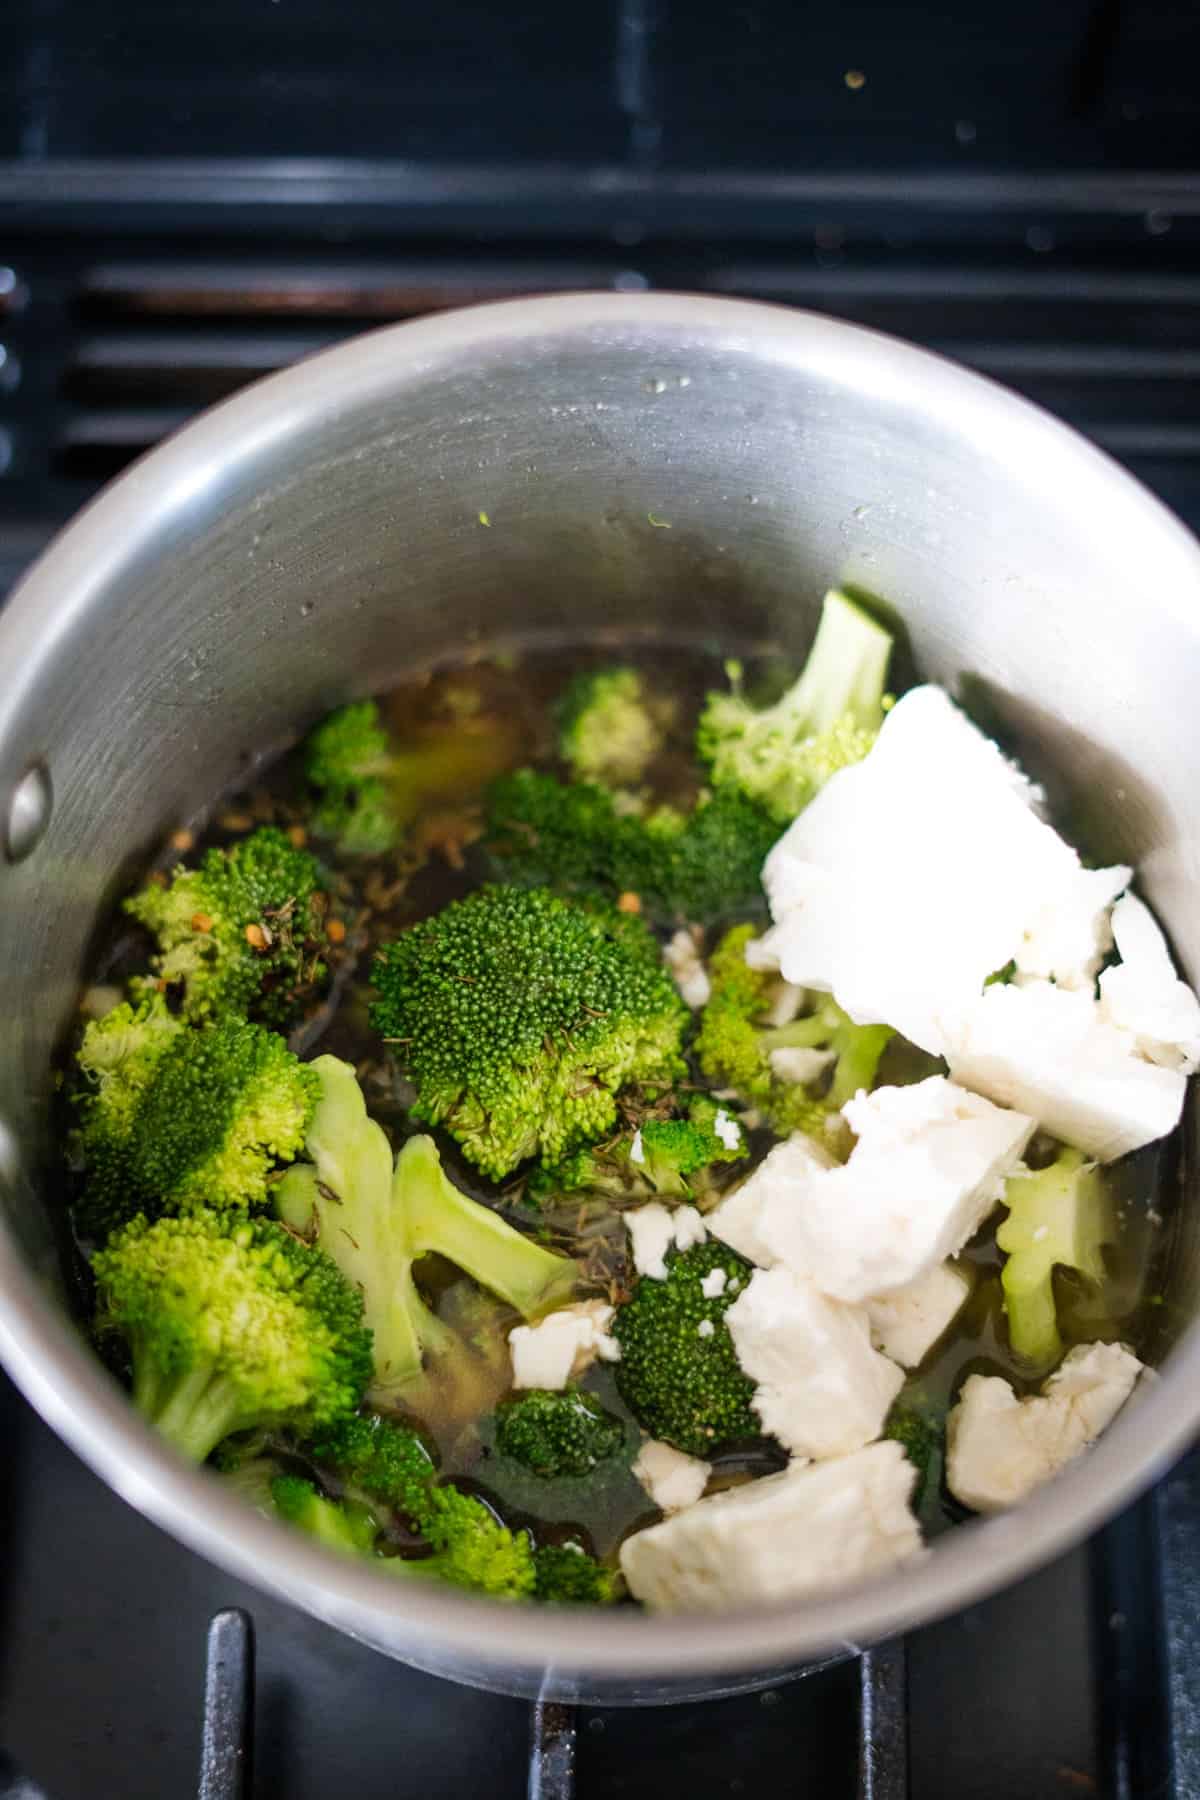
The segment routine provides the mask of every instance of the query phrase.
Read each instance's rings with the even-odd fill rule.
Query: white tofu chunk
[[[675,932],[663,949],[663,958],[675,981],[678,990],[686,1005],[693,1009],[699,1009],[706,1005],[711,993],[711,984],[698,943],[692,933],[684,927]]]
[[[815,1458],[845,1455],[876,1439],[904,1378],[900,1368],[872,1347],[866,1311],[827,1298],[810,1281],[785,1269],[757,1270],[725,1316],[741,1368],[757,1384],[753,1404],[765,1429],[793,1453]]]
[[[772,1193],[754,1220],[755,1238],[775,1261],[809,1278],[825,1293],[846,1302],[858,1302],[911,1285],[967,1243],[1003,1195],[1005,1181],[1017,1166],[1035,1128],[1034,1118],[1002,1108],[938,1075],[919,1083],[861,1093],[843,1109],[858,1141],[846,1165],[811,1172]]]
[[[620,1346],[608,1331],[614,1308],[600,1300],[588,1300],[560,1309],[534,1325],[517,1327],[509,1333],[514,1388],[560,1389],[585,1372],[594,1360],[619,1361]]]
[[[777,1198],[782,1206],[791,1206],[813,1172],[834,1168],[833,1159],[805,1134],[799,1133],[775,1146],[747,1179],[705,1216],[708,1230],[748,1260],[766,1268],[772,1266],[776,1259],[761,1237],[759,1225],[766,1208]]]
[[[1099,1436],[1128,1398],[1142,1369],[1140,1361],[1119,1343],[1074,1347],[1043,1386],[1041,1395],[1019,1400],[1008,1382],[998,1377],[969,1376],[947,1421],[947,1482],[956,1499],[976,1512],[989,1513],[1011,1507],[1060,1470]]]
[[[633,1472],[652,1502],[665,1514],[674,1514],[694,1505],[702,1496],[712,1471],[711,1463],[688,1455],[661,1441],[648,1439],[643,1444],[633,1467]]]
[[[671,1518],[627,1538],[620,1550],[621,1566],[632,1594],[653,1610],[678,1613],[723,1611],[820,1592],[857,1581],[921,1553],[921,1537],[909,1503],[916,1472],[897,1443],[877,1443],[852,1455],[814,1465],[793,1463],[787,1470],[708,1497]]]
[[[707,1232],[703,1218],[695,1207],[681,1206],[671,1209],[658,1202],[653,1202],[625,1214],[625,1222],[630,1234],[634,1266],[639,1274],[656,1279],[665,1279],[667,1274],[666,1254],[672,1247],[685,1250],[705,1240]]]
[[[1200,1064],[1200,1002],[1191,988],[1176,975],[1164,935],[1150,911],[1140,899],[1130,893],[1118,902],[1112,912],[1112,929],[1121,963],[1104,971],[1099,980],[1101,1018],[1132,1036],[1138,1057],[1189,1076]]]
[[[1005,1105],[1031,1113],[1050,1133],[1105,1163],[1171,1133],[1181,1116],[1186,1084],[1184,1069],[1167,1067],[1138,1055],[1138,1040],[1132,1031],[1118,1027],[1087,991],[1069,991],[1046,981],[994,985],[985,991],[946,1049],[952,1079]]]
[[[1069,985],[1086,985],[1098,966],[1105,939],[1104,906],[1131,878],[1127,868],[1085,874],[1074,850],[1034,811],[1035,790],[939,688],[926,685],[908,692],[888,714],[875,746],[864,760],[835,774],[772,849],[763,868],[774,926],[752,954],[759,966],[777,966],[789,982],[829,992],[858,1023],[886,1023],[931,1053],[941,1054],[948,1034],[976,999],[988,977],[1016,958]]]
[[[935,1267],[914,1282],[889,1294],[870,1297],[865,1303],[873,1345],[878,1350],[905,1369],[917,1368],[950,1326],[972,1293],[972,1281],[965,1270],[947,1261]]]

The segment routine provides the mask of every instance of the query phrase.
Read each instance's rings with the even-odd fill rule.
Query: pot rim
[[[855,1586],[781,1605],[700,1619],[498,1605],[424,1584],[403,1585],[328,1551],[256,1513],[207,1472],[187,1465],[138,1419],[122,1391],[42,1288],[5,1225],[0,1231],[0,1360],[44,1419],[124,1500],[193,1549],[230,1572],[374,1643],[431,1662],[485,1658],[491,1665],[604,1680],[697,1676],[789,1665],[862,1645],[953,1611],[1028,1573],[1071,1547],[1163,1473],[1200,1428],[1200,1324],[1189,1327],[1168,1356],[1161,1379],[1148,1384],[1092,1450],[1013,1513],[967,1523],[944,1535],[926,1558]],[[1046,487],[1058,465],[1097,492],[1115,545],[1155,541],[1156,566],[1175,573],[1155,585],[1154,604],[1173,607],[1191,632],[1200,629],[1200,545],[1169,511],[1112,460],[1073,430],[983,377],[897,339],[812,313],[750,302],[687,295],[597,293],[533,298],[462,309],[374,330],[264,379],[201,415],[133,465],[68,523],[17,587],[0,618],[0,747],[65,632],[162,520],[275,440],[291,437],[387,385],[396,392],[466,354],[520,354],[521,346],[651,329],[669,336],[672,356],[718,341],[798,371],[811,366],[887,401],[978,433],[984,424],[998,456]],[[4,1126],[0,1120],[0,1177],[4,1176]]]

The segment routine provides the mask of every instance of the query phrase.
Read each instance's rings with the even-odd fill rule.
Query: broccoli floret
[[[1054,1266],[1069,1267],[1097,1286],[1106,1278],[1102,1247],[1115,1236],[1111,1206],[1099,1171],[1079,1150],[1062,1147],[1048,1167],[1011,1177],[1003,1199],[1010,1212],[996,1232],[996,1244],[1007,1255],[1001,1274],[1010,1344],[1017,1355],[1034,1364],[1052,1364],[1062,1356],[1063,1346],[1058,1327],[1053,1281]]]
[[[569,891],[598,891],[613,895],[634,892],[650,916],[706,922],[762,904],[761,867],[779,833],[778,825],[760,805],[731,790],[703,796],[689,814],[663,807],[643,818],[622,811],[606,789],[587,782],[563,783],[551,775],[526,769],[501,778],[488,792],[486,842],[492,864],[503,879]]]
[[[379,953],[375,974],[378,997],[371,1022],[394,1047],[418,1089],[413,1117],[448,1130],[474,1165],[500,1179],[530,1155],[556,1159],[580,1144],[598,1139],[616,1123],[616,1092],[629,1081],[670,1082],[684,1070],[678,1049],[689,1016],[661,962],[656,942],[640,920],[603,905],[576,905],[542,890],[490,886],[407,930]]]
[[[892,1034],[888,1026],[856,1026],[829,996],[818,995],[813,1012],[775,1029],[764,1023],[778,980],[771,972],[751,968],[745,960],[746,945],[757,935],[753,926],[745,925],[732,928],[719,943],[709,963],[712,994],[704,1009],[694,1049],[702,1074],[715,1085],[733,1087],[779,1134],[803,1130],[828,1142],[833,1118],[858,1090],[871,1088],[884,1050]],[[811,1080],[795,1082],[783,1078],[772,1068],[771,1051],[788,1049],[818,1050],[827,1054],[829,1061]]]
[[[883,1436],[899,1442],[917,1471],[912,1500],[913,1510],[918,1509],[930,1485],[936,1482],[944,1451],[944,1420],[936,1418],[917,1404],[901,1399],[889,1414]]]
[[[626,1436],[622,1422],[606,1411],[595,1396],[571,1387],[556,1391],[531,1389],[497,1407],[496,1442],[500,1452],[541,1478],[583,1477],[620,1450]]]
[[[371,1413],[361,1413],[340,1420],[314,1438],[309,1449],[314,1460],[335,1470],[340,1481],[370,1501],[387,1506],[416,1526],[425,1513],[428,1494],[436,1479],[436,1466],[425,1442],[416,1430],[398,1420]]]
[[[817,634],[801,677],[772,708],[755,710],[740,693],[740,668],[730,664],[733,692],[710,694],[699,723],[697,747],[718,788],[732,788],[762,804],[778,822],[790,823],[834,772],[863,758],[872,747],[883,719],[887,671],[893,641],[890,634],[847,596],[835,589],[826,595]]]
[[[334,839],[340,852],[346,856],[379,855],[395,848],[418,813],[439,799],[453,799],[458,805],[475,795],[511,760],[513,749],[511,735],[485,720],[436,725],[408,746],[392,746],[375,702],[367,700],[341,707],[322,722],[308,738],[304,751],[304,768],[309,783],[319,797],[311,822],[316,835]]]
[[[534,1554],[535,1583],[533,1597],[543,1603],[563,1605],[604,1605],[614,1603],[620,1592],[620,1578],[574,1542],[539,1547]]]
[[[532,1549],[526,1533],[514,1533],[500,1523],[482,1500],[450,1484],[438,1484],[431,1456],[417,1432],[400,1422],[375,1415],[359,1415],[320,1435],[310,1448],[317,1463],[331,1467],[341,1485],[377,1509],[384,1507],[400,1517],[409,1529],[423,1537],[432,1555],[402,1565],[403,1572],[425,1574],[462,1586],[508,1598],[533,1591]]]
[[[122,1229],[92,1263],[100,1295],[99,1325],[122,1335],[132,1354],[134,1404],[180,1450],[200,1462],[231,1432],[287,1427],[305,1432],[355,1411],[371,1371],[370,1335],[362,1325],[362,1299],[323,1252],[300,1243],[274,1221],[203,1211],[150,1224],[141,1216]]]
[[[708,1096],[697,1096],[691,1101],[686,1118],[648,1119],[636,1134],[627,1132],[605,1146],[580,1149],[553,1165],[541,1165],[529,1178],[526,1197],[539,1202],[554,1196],[586,1191],[628,1196],[647,1194],[683,1198],[704,1185],[707,1174],[716,1165],[736,1161],[749,1153],[744,1131],[735,1119]],[[715,1130],[718,1117],[722,1120],[722,1132]]]
[[[639,783],[664,744],[664,726],[669,722],[671,707],[648,692],[642,677],[634,668],[619,667],[581,673],[569,685],[556,706],[560,754],[576,780],[617,788]]]
[[[80,1111],[76,1146],[84,1164],[86,1181],[76,1210],[80,1223],[97,1237],[140,1211],[150,1216],[195,1206],[244,1207],[265,1203],[271,1164],[300,1150],[319,1090],[318,1078],[289,1051],[284,1040],[262,1026],[233,1018],[205,1027],[190,1027],[171,1014],[157,994],[135,1008],[125,1003],[87,1027],[77,1058],[84,1084],[77,1095]]]
[[[197,869],[178,866],[165,886],[150,882],[125,902],[126,910],[155,936],[160,952],[151,961],[159,986],[179,991],[181,1009],[186,1018],[201,1021],[251,1015],[272,1024],[285,1024],[324,978],[326,897],[318,864],[308,851],[295,847],[283,832],[265,825],[228,850],[209,849]]]
[[[378,1523],[370,1511],[352,1502],[334,1501],[322,1495],[313,1483],[299,1476],[285,1474],[276,1477],[271,1484],[271,1497],[276,1511],[283,1520],[307,1532],[327,1547],[358,1556],[369,1554],[374,1549],[379,1530]]]
[[[750,1265],[720,1241],[710,1240],[686,1251],[668,1253],[666,1279],[640,1278],[630,1299],[616,1309],[611,1329],[622,1350],[615,1377],[621,1397],[647,1432],[688,1454],[706,1458],[729,1442],[762,1437],[762,1426],[752,1406],[754,1385],[740,1368],[724,1315],[751,1275]],[[702,1291],[703,1278],[719,1268],[727,1275],[723,1293],[709,1296]],[[713,1329],[705,1336],[699,1328],[707,1322]]]
[[[325,1054],[309,1065],[319,1083],[320,1094],[304,1144],[310,1162],[296,1164],[274,1187],[273,1197],[280,1216],[290,1228],[320,1243],[363,1297],[366,1322],[373,1332],[375,1365],[372,1393],[377,1401],[394,1398],[420,1376],[425,1362],[463,1348],[455,1332],[432,1312],[416,1288],[412,1265],[427,1253],[439,1253],[528,1318],[537,1315],[568,1294],[576,1276],[572,1260],[542,1248],[507,1224],[496,1212],[463,1194],[445,1175],[434,1140],[424,1135],[409,1139],[395,1160],[383,1129],[369,1119],[353,1067]]]

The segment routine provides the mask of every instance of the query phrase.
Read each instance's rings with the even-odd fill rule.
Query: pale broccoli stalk
[[[1114,1224],[1109,1199],[1095,1164],[1086,1160],[1079,1150],[1063,1147],[1048,1167],[1009,1178],[1004,1199],[1010,1212],[995,1234],[998,1247],[1007,1254],[1001,1277],[1011,1346],[1016,1355],[1037,1365],[1056,1362],[1064,1351],[1057,1318],[1053,1281],[1054,1266],[1069,1267],[1097,1285],[1106,1277],[1101,1245],[1112,1240]]]
[[[731,787],[761,804],[780,822],[790,822],[838,769],[862,759],[872,747],[883,719],[887,672],[893,641],[889,632],[845,594],[835,589],[826,594],[817,634],[801,677],[774,706],[757,711],[740,692],[740,665],[728,665],[734,691],[709,695],[699,724],[697,746],[718,788]]]
[[[421,1375],[425,1362],[462,1348],[454,1331],[433,1313],[420,1295],[413,1277],[413,1264],[426,1254],[439,1253],[527,1318],[535,1317],[569,1295],[575,1280],[575,1264],[524,1237],[489,1208],[467,1197],[447,1179],[434,1141],[425,1135],[409,1139],[394,1162],[385,1132],[369,1118],[353,1067],[325,1054],[310,1064],[322,1087],[304,1147],[311,1163],[295,1165],[273,1188],[278,1215],[293,1231],[319,1242],[363,1296],[365,1321],[373,1333],[375,1373],[370,1395],[378,1403],[393,1401]]]

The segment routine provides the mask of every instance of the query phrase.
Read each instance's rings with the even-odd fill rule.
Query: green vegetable
[[[567,902],[541,889],[484,888],[406,931],[381,951],[374,973],[378,995],[371,1022],[392,1043],[418,1089],[413,1117],[445,1128],[483,1172],[500,1179],[530,1155],[553,1160],[612,1129],[617,1115],[616,1094],[628,1081],[670,1082],[684,1070],[679,1052],[688,1014],[664,968],[654,939],[640,920],[605,906]]]
[[[913,1511],[919,1508],[931,1483],[936,1481],[944,1452],[944,1419],[935,1418],[918,1404],[902,1399],[892,1408],[882,1436],[899,1442],[917,1471],[912,1500]]]
[[[777,824],[757,803],[729,790],[703,797],[688,815],[665,806],[643,818],[622,810],[607,789],[587,782],[563,783],[550,775],[527,769],[500,778],[488,792],[486,843],[494,868],[506,880],[576,892],[635,893],[650,916],[706,922],[762,904],[761,865],[780,832]]]
[[[750,968],[745,959],[746,946],[757,936],[754,927],[745,925],[732,928],[720,942],[708,964],[712,993],[703,1011],[694,1049],[702,1074],[715,1085],[732,1087],[781,1134],[801,1129],[828,1143],[828,1126],[849,1098],[873,1085],[881,1056],[892,1034],[888,1026],[856,1026],[829,996],[817,995],[814,1012],[775,1029],[764,1023],[779,981],[771,972]],[[790,1082],[774,1074],[770,1051],[787,1047],[828,1051],[833,1060],[813,1083]]]
[[[697,748],[718,789],[731,788],[764,806],[778,822],[789,823],[837,770],[862,759],[872,747],[883,719],[887,671],[893,642],[891,635],[846,595],[834,589],[826,594],[817,634],[801,677],[773,707],[758,711],[741,695],[739,666],[729,665],[734,691],[709,695],[698,729]]]
[[[752,1273],[750,1265],[720,1241],[712,1239],[687,1251],[668,1253],[666,1279],[640,1278],[630,1299],[617,1308],[611,1329],[621,1348],[621,1359],[616,1365],[616,1382],[622,1398],[646,1431],[689,1455],[707,1457],[730,1441],[762,1437],[762,1426],[751,1404],[755,1386],[741,1370],[724,1316]],[[719,1267],[728,1276],[723,1293],[709,1297],[702,1292],[702,1279]],[[707,1320],[713,1327],[711,1335],[701,1335],[698,1327]]]
[[[1101,1245],[1113,1239],[1114,1223],[1103,1182],[1097,1170],[1078,1150],[1063,1147],[1047,1168],[1013,1176],[1007,1183],[1004,1200],[1010,1212],[995,1234],[997,1245],[1006,1255],[1001,1277],[1011,1346],[1017,1355],[1037,1365],[1056,1362],[1064,1351],[1058,1325],[1053,1283],[1054,1266],[1070,1268],[1097,1285],[1106,1277]]]
[[[691,1101],[686,1118],[649,1119],[640,1128],[639,1141],[629,1131],[603,1147],[578,1150],[555,1165],[543,1165],[530,1176],[527,1195],[537,1201],[578,1191],[606,1192],[623,1196],[641,1193],[680,1198],[689,1196],[714,1166],[744,1158],[748,1150],[744,1130],[726,1110],[726,1135],[736,1134],[737,1141],[732,1147],[715,1130],[716,1115],[723,1110],[707,1096],[697,1096]],[[635,1140],[642,1154],[634,1158]]]
[[[160,948],[151,963],[159,982],[179,992],[181,1009],[188,1019],[204,1021],[251,1015],[272,1024],[285,1024],[324,979],[326,897],[318,864],[308,851],[294,847],[284,832],[265,825],[228,850],[210,849],[195,870],[178,866],[166,886],[149,883],[125,902],[125,909],[154,935]]]
[[[399,845],[405,830],[423,809],[442,797],[463,803],[511,762],[513,749],[509,733],[484,720],[476,730],[461,720],[429,728],[415,741],[403,747],[392,746],[375,701],[365,700],[339,708],[314,729],[304,747],[304,773],[318,797],[311,825],[316,835],[333,839],[340,853],[349,857],[384,854]]]
[[[285,1474],[275,1478],[271,1485],[271,1499],[280,1518],[310,1534],[327,1547],[358,1556],[370,1553],[374,1549],[379,1528],[374,1516],[366,1509],[349,1502],[336,1502],[321,1495],[313,1483],[299,1476]]]
[[[593,1395],[569,1387],[560,1391],[528,1390],[497,1408],[496,1444],[501,1452],[538,1476],[547,1479],[585,1476],[620,1450],[626,1435],[621,1421],[608,1413]]]
[[[132,1356],[134,1402],[143,1413],[182,1453],[202,1462],[229,1433],[287,1426],[303,1433],[355,1410],[371,1371],[370,1338],[362,1323],[362,1301],[326,1255],[301,1243],[272,1221],[200,1211],[178,1219],[132,1220],[93,1261],[100,1297],[99,1324],[125,1338]]]
[[[140,1211],[150,1215],[192,1207],[246,1207],[266,1203],[268,1175],[275,1160],[289,1158],[300,1150],[319,1090],[318,1078],[289,1051],[284,1040],[261,1026],[233,1018],[199,1029],[186,1025],[171,1013],[156,993],[135,1007],[125,1003],[87,1026],[77,1059],[84,1084],[78,1091],[79,1125],[75,1143],[85,1166],[86,1182],[77,1210],[82,1226],[99,1237]]]
[[[619,1595],[621,1584],[617,1574],[600,1563],[574,1541],[563,1544],[542,1546],[534,1552],[535,1587],[534,1598],[540,1602],[560,1605],[611,1604]]]
[[[526,1532],[513,1533],[496,1520],[482,1502],[453,1488],[432,1488],[429,1497],[427,1541],[431,1552],[414,1558],[372,1557],[375,1567],[391,1575],[440,1580],[462,1588],[504,1599],[531,1597],[535,1586],[534,1550]],[[327,1546],[358,1556],[369,1555],[376,1547],[380,1527],[374,1513],[356,1502],[327,1498],[313,1483],[299,1477],[284,1477],[273,1483],[273,1499],[283,1520],[310,1533]]]
[[[535,1317],[569,1294],[575,1278],[575,1264],[524,1237],[491,1209],[467,1197],[448,1180],[431,1137],[410,1138],[394,1162],[387,1136],[369,1117],[353,1067],[325,1054],[309,1065],[319,1083],[319,1097],[304,1145],[311,1162],[297,1164],[275,1185],[273,1196],[280,1216],[290,1228],[320,1243],[363,1297],[366,1321],[373,1334],[375,1369],[371,1392],[376,1401],[396,1397],[420,1375],[425,1361],[464,1350],[455,1332],[432,1312],[417,1290],[412,1267],[423,1255],[437,1252],[527,1317]]]
[[[572,681],[556,707],[560,753],[576,780],[618,788],[639,783],[664,744],[664,724],[671,711],[648,692],[641,676],[634,668],[617,667],[581,673]]]
[[[339,1481],[367,1500],[391,1509],[413,1525],[426,1514],[428,1494],[436,1480],[436,1467],[426,1443],[416,1430],[399,1420],[374,1413],[359,1413],[339,1420],[315,1436],[308,1448],[314,1461],[335,1471]]]

